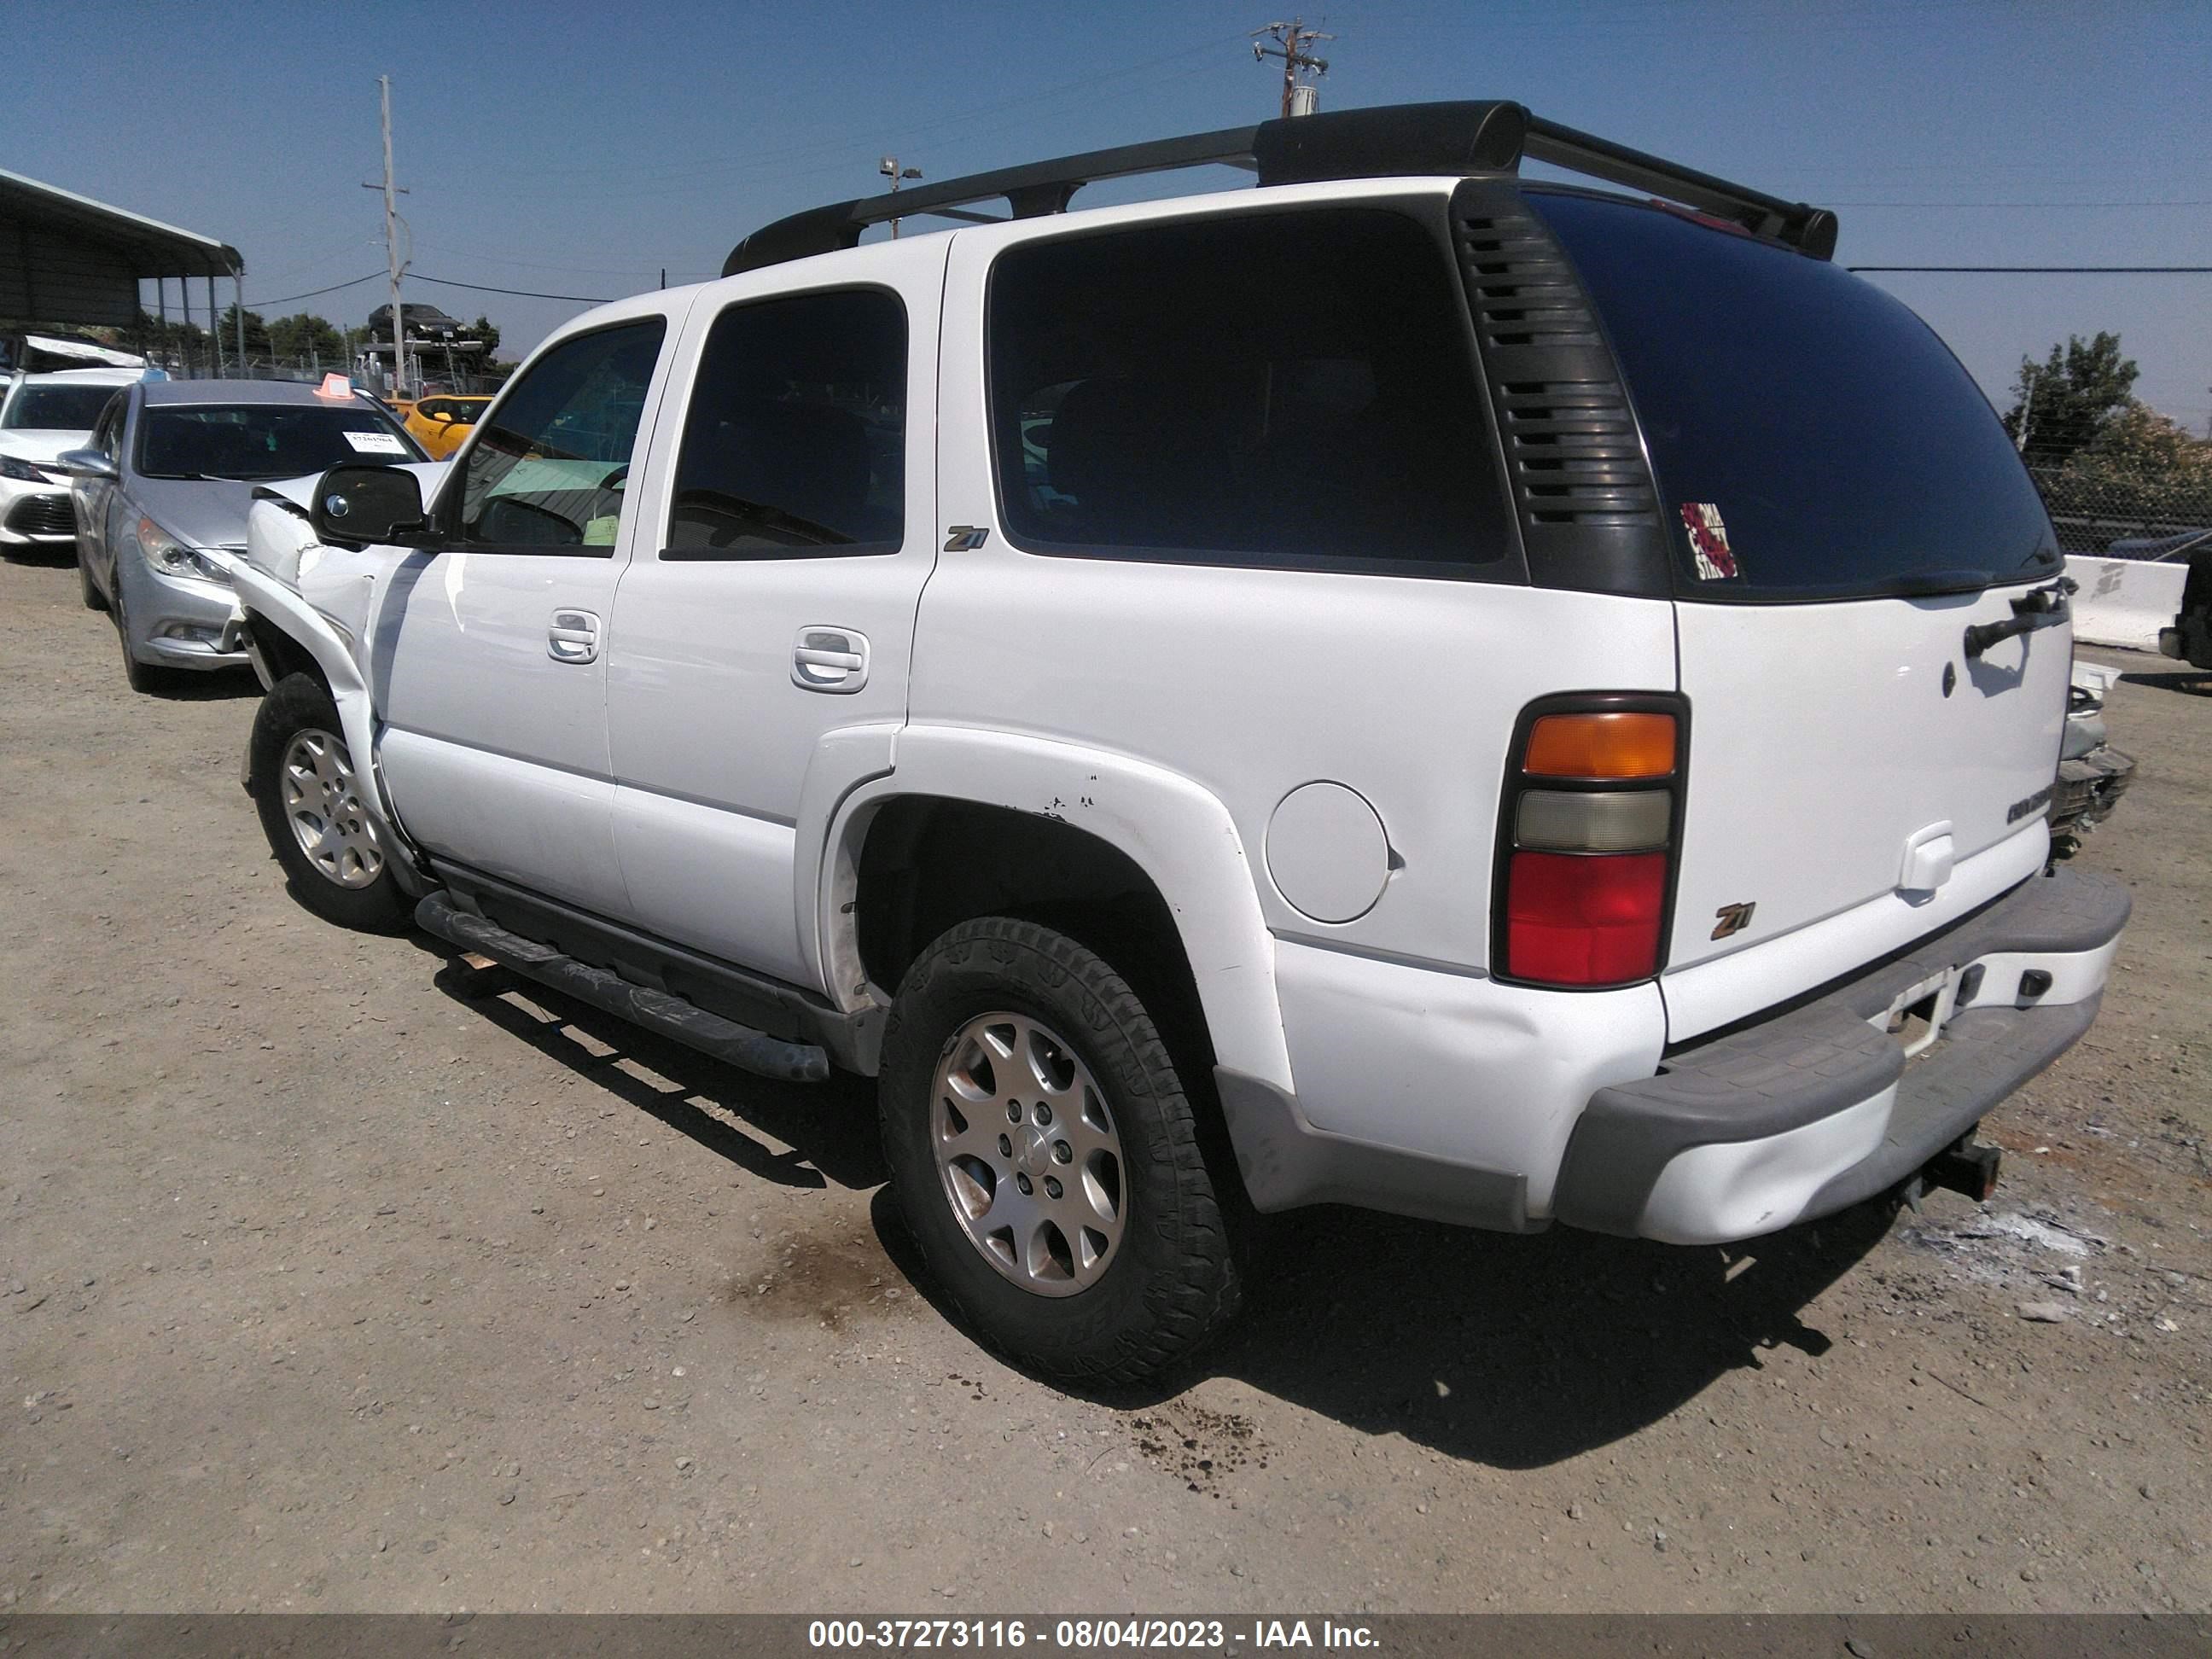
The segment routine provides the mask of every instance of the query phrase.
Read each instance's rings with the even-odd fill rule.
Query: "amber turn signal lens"
[[[1534,721],[1528,739],[1523,770],[1533,775],[1613,780],[1665,777],[1674,773],[1675,763],[1676,731],[1673,715],[1636,711],[1546,714]]]

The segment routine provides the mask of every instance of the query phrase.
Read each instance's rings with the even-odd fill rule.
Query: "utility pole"
[[[1311,55],[1306,49],[1316,42],[1333,40],[1335,36],[1304,27],[1302,18],[1274,22],[1253,33],[1255,62],[1272,56],[1282,58],[1284,66],[1280,109],[1282,118],[1314,113],[1317,106],[1317,88],[1311,80],[1301,79],[1301,71],[1310,70],[1316,76],[1328,72],[1328,61]],[[1277,43],[1273,47],[1263,45],[1258,36],[1268,36]]]
[[[394,187],[389,76],[378,77],[381,95],[383,178],[381,187],[384,199],[388,267],[392,337],[394,356],[392,392],[395,400],[403,395],[404,368],[404,317],[400,296],[400,279],[404,266],[398,252],[396,195],[409,192]],[[378,189],[375,184],[363,184],[363,188]]]
[[[881,158],[878,171],[890,179],[890,192],[895,196],[902,179],[921,179],[923,176],[920,169],[912,167],[902,168],[896,156],[887,155]],[[900,222],[897,217],[891,219],[891,237],[895,240],[899,237]]]

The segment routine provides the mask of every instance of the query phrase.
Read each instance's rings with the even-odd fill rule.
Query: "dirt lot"
[[[1642,1247],[1569,1233],[1509,1239],[1334,1211],[1282,1224],[1247,1322],[1194,1373],[1145,1399],[1074,1399],[998,1365],[932,1308],[887,1218],[865,1086],[792,1091],[751,1079],[574,1006],[513,994],[477,1001],[426,943],[337,933],[287,898],[236,775],[257,690],[248,680],[170,699],[128,693],[111,629],[80,609],[69,568],[0,565],[0,1608],[119,1609],[1956,1609],[2212,1608],[2212,696],[2148,658],[2112,699],[2115,738],[2142,759],[2135,791],[2081,856],[2135,888],[2136,913],[2101,1020],[2081,1045],[1990,1121],[2008,1177],[1990,1206],[1939,1194],[1918,1218],[1860,1212],[1730,1252]],[[2024,1321],[2021,1303],[2054,1303],[2060,1322]]]

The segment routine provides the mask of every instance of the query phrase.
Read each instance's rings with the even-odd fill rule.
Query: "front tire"
[[[404,929],[411,909],[391,868],[392,848],[385,831],[360,800],[355,762],[344,744],[338,713],[328,690],[311,676],[296,672],[277,682],[261,703],[249,742],[253,799],[268,841],[296,899],[324,920],[356,930],[389,933]]]
[[[182,685],[184,672],[143,662],[137,656],[131,639],[124,589],[118,577],[112,606],[112,618],[118,639],[126,683],[136,694],[154,695],[179,689]]]
[[[1137,992],[1108,963],[1079,942],[1035,923],[994,916],[963,923],[927,947],[907,973],[885,1030],[878,1093],[882,1133],[896,1202],[930,1273],[971,1328],[1008,1358],[1052,1377],[1109,1385],[1141,1382],[1194,1352],[1234,1315],[1241,1289],[1223,1212],[1182,1076]]]
[[[107,601],[94,582],[86,562],[83,545],[81,538],[75,545],[75,558],[80,582],[81,599],[85,608],[94,612],[106,612],[109,608]]]

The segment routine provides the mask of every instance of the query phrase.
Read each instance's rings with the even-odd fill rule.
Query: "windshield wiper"
[[[1992,578],[1986,571],[1958,568],[1903,573],[1886,579],[1870,589],[1873,597],[1917,597],[1983,592],[1991,585]]]

